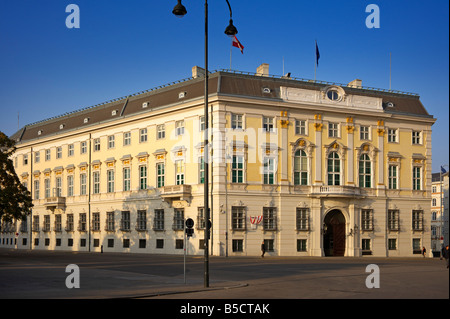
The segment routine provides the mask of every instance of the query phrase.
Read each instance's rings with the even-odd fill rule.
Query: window
[[[393,231],[398,231],[399,229],[399,210],[388,210],[388,230]]]
[[[265,250],[268,252],[270,252],[274,251],[274,240],[272,239],[264,239]]]
[[[164,247],[164,239],[156,239],[156,248],[159,249],[163,249]]]
[[[423,231],[423,211],[421,210],[413,210],[412,213],[412,229],[418,231]]]
[[[100,173],[98,172],[93,172],[93,194],[99,194],[100,192]]]
[[[263,184],[273,185],[275,183],[274,178],[275,180],[275,169],[274,158],[270,158],[266,157],[263,162]]]
[[[277,212],[276,208],[263,208],[263,229],[266,230],[277,230]]]
[[[28,155],[24,154],[26,155],[23,155],[23,163],[24,167],[26,165],[28,165]]]
[[[204,183],[205,173],[205,168],[204,157],[199,157],[199,183],[203,184]]]
[[[69,157],[74,155],[74,144],[69,144],[68,147],[68,155]]]
[[[412,241],[413,247],[412,247],[413,249],[413,254],[421,254],[421,239],[419,238],[413,238],[413,243]]]
[[[175,162],[176,178],[176,185],[183,185],[184,183],[184,161],[182,160],[178,160]]]
[[[94,139],[94,151],[100,151],[100,138],[96,138],[98,139]]]
[[[305,239],[297,239],[297,252],[306,252],[307,250],[307,240]]]
[[[421,167],[419,167],[415,166],[414,168],[413,166],[413,190],[421,190]]]
[[[80,174],[80,195],[86,195],[86,174]]]
[[[56,183],[55,193],[54,196],[59,197],[63,196],[62,195],[62,178],[60,177],[56,177],[55,181]]]
[[[100,231],[100,213],[96,212],[94,212],[92,216],[93,216],[92,221],[92,231]]]
[[[361,214],[361,230],[366,231],[372,231],[374,230],[373,225],[373,210],[371,209],[362,209]]]
[[[295,134],[300,135],[306,135],[306,121],[302,120],[296,120],[295,123]]]
[[[184,247],[184,240],[182,239],[176,239],[175,243],[176,245],[175,244],[175,249],[183,249]]]
[[[243,252],[243,240],[241,239],[233,239],[232,242],[232,251],[235,252]]]
[[[274,130],[274,118],[272,117],[263,117],[263,130],[266,132],[273,132]]]
[[[243,119],[241,114],[232,114],[231,117],[231,128],[234,129],[243,129]]]
[[[437,202],[436,198],[432,198],[432,205],[434,208],[437,204]]]
[[[40,226],[39,220],[39,216],[33,216],[32,230],[36,232],[40,230],[39,226]]]
[[[307,208],[297,208],[296,211],[296,229],[299,231],[304,231],[309,230],[309,209]]]
[[[67,196],[73,196],[73,186],[74,188],[73,181],[73,175],[68,175],[67,178]]]
[[[147,142],[147,128],[143,128],[145,129],[140,129],[140,135],[139,139],[140,143]]]
[[[61,232],[62,230],[62,218],[61,214],[55,214],[55,218],[54,231],[57,232]]]
[[[184,120],[180,120],[182,121],[177,121],[175,122],[176,136],[183,135],[184,133]]]
[[[122,211],[121,214],[122,216],[120,224],[120,230],[125,231],[130,231],[130,212],[128,211]]]
[[[153,230],[158,231],[163,231],[164,229],[164,209],[155,209],[154,214],[155,214],[154,219]]]
[[[205,220],[204,207],[200,207],[198,208],[197,223],[197,229],[205,229]]]
[[[147,229],[147,225],[146,210],[138,210],[137,213],[137,219],[136,230],[140,231],[144,231]]]
[[[131,132],[125,132],[123,135],[123,144],[124,146],[131,145]]]
[[[244,182],[243,178],[244,174],[244,157],[242,156],[233,156],[232,171],[231,170],[232,179],[232,183],[242,183]]]
[[[362,239],[362,250],[366,251],[370,251],[371,249],[371,240],[369,239]]]
[[[328,128],[328,136],[331,137],[339,137],[338,133],[339,124],[337,123],[329,123]]]
[[[87,221],[86,217],[86,213],[80,213],[79,218],[79,226],[78,230],[81,231],[85,232],[87,230],[86,223],[87,225],[86,221]]]
[[[389,238],[388,241],[388,250],[397,250],[397,239]]]
[[[308,177],[307,158],[306,153],[302,150],[297,150],[294,156],[294,185],[307,185],[308,183]]]
[[[110,193],[114,192],[114,183],[115,181],[114,170],[108,170],[107,173],[107,192]]]
[[[420,131],[412,131],[412,144],[414,144],[418,145],[422,144],[421,139],[421,135],[422,135]]]
[[[183,230],[184,228],[184,209],[174,209],[173,229],[174,230]]]
[[[44,182],[45,198],[49,198],[50,196],[50,179],[45,179]]]
[[[328,166],[327,170],[328,174],[328,185],[340,185],[340,162],[339,155],[335,152],[333,152],[329,154],[328,159],[327,167]]]
[[[163,163],[158,163],[156,164],[157,176],[157,188],[164,187],[165,183],[165,164]]]
[[[114,239],[108,239],[107,243],[107,247],[109,248],[113,248],[114,246]]]
[[[45,215],[44,218],[44,222],[43,231],[45,232],[49,232],[50,230],[50,215]]]
[[[389,165],[388,170],[388,188],[391,189],[398,189],[398,166],[394,165]]]
[[[157,139],[164,139],[165,137],[165,124],[160,124],[162,125],[157,125]]]
[[[45,161],[50,161],[51,159],[51,151],[52,150],[48,149],[46,150],[45,151]]]
[[[432,214],[432,221],[437,221],[437,212],[433,211]]]
[[[147,167],[145,166],[140,166],[139,169],[139,188],[140,190],[144,190],[147,189]]]
[[[40,194],[39,189],[40,185],[40,181],[39,180],[35,180],[34,183],[34,199],[39,199]]]
[[[65,230],[68,232],[70,232],[74,230],[74,215],[72,214],[68,214],[67,217],[66,222],[66,226]]]
[[[56,158],[58,159],[62,158],[62,147],[57,147],[56,150]]]
[[[131,172],[129,167],[125,167],[123,170],[123,191],[130,191],[131,189]]]
[[[360,129],[360,139],[363,140],[369,140],[369,127],[367,126],[361,126]]]
[[[398,142],[398,138],[397,131],[396,129],[389,129],[388,127],[388,135],[387,133],[388,137],[388,142],[392,143],[396,143]]]
[[[83,154],[87,153],[87,142],[81,142],[80,151],[81,154]]]
[[[245,230],[246,228],[246,220],[245,207],[232,207],[232,229],[235,230]]]
[[[35,153],[35,163],[39,163],[40,161],[40,152],[38,151],[36,152]]]
[[[201,131],[205,130],[205,118],[204,116],[200,116],[199,119],[199,130]]]
[[[115,231],[115,216],[114,212],[107,212],[106,225],[106,231]]]
[[[369,157],[367,154],[363,154],[360,156],[359,163],[359,187],[363,187],[370,188],[371,186],[371,162]]]
[[[327,93],[328,100],[329,99],[333,101],[337,101],[341,98],[340,97],[339,93],[335,90],[328,90]]]
[[[108,149],[116,148],[115,147],[115,136],[113,135],[109,136],[108,137]]]

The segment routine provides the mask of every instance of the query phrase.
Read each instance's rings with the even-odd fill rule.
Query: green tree
[[[10,156],[16,151],[15,142],[7,137],[4,133],[0,131],[0,221],[11,222],[14,220],[24,220],[31,212],[31,208],[33,207],[31,194],[27,189],[20,181],[16,173]]]

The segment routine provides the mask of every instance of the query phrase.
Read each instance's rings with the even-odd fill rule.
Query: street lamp
[[[205,47],[204,51],[205,67],[204,94],[204,116],[205,120],[204,141],[204,201],[205,223],[204,254],[204,286],[209,288],[209,242],[210,228],[211,226],[209,222],[210,217],[208,197],[209,177],[209,151],[208,130],[209,126],[208,109],[208,82],[209,78],[208,63],[208,1],[205,0],[205,30],[204,39]],[[230,13],[230,21],[228,26],[225,31],[225,34],[231,37],[235,36],[238,32],[236,28],[233,24],[231,7],[228,0],[226,0]],[[178,4],[174,8],[172,12],[174,15],[180,18],[187,14],[186,8],[182,5],[181,0],[178,0]]]

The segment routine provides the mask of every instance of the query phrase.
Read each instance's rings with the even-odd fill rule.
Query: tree
[[[24,220],[31,212],[31,208],[33,207],[31,194],[27,189],[20,181],[16,173],[10,156],[16,151],[15,142],[7,137],[4,133],[0,131],[0,221],[11,222],[14,220]]]

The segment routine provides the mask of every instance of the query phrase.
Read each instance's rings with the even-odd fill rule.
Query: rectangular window
[[[421,138],[421,134],[422,135],[420,131],[412,131],[412,144],[418,145],[422,144]]]
[[[83,141],[85,142],[81,142],[80,153],[83,154],[87,153],[87,142]]]
[[[62,178],[60,177],[56,177],[55,182],[56,182],[55,185],[56,186],[54,192],[55,190],[54,196],[59,197],[63,196],[62,195]]]
[[[184,209],[174,209],[173,229],[174,230],[183,230],[184,228]]]
[[[338,129],[339,125],[338,123],[329,123],[328,134],[329,137],[339,137],[338,133]]]
[[[244,181],[243,177],[244,175],[244,157],[242,156],[233,156],[232,171],[232,183],[243,183]]]
[[[295,123],[295,134],[300,135],[306,135],[306,121],[302,120],[296,120]]]
[[[52,150],[48,149],[46,150],[45,151],[45,161],[50,161],[51,159],[51,151]]]
[[[140,166],[139,169],[139,188],[140,190],[144,190],[147,189],[147,167],[145,166]]]
[[[204,116],[200,116],[199,119],[199,129],[200,131],[204,131],[205,129],[205,118]]]
[[[269,230],[273,231],[277,230],[277,212],[276,208],[270,207],[267,207],[263,208],[263,229],[265,230]]]
[[[158,163],[156,164],[157,178],[157,188],[164,187],[165,183],[165,164],[163,163]]]
[[[36,152],[35,153],[35,163],[39,163],[40,161],[40,152],[38,151]]]
[[[113,135],[109,136],[108,137],[108,149],[116,148],[115,147],[115,136]]]
[[[156,248],[159,249],[163,249],[164,247],[164,239],[156,239]]]
[[[199,183],[202,184],[204,183],[205,173],[205,168],[204,157],[199,157]]]
[[[122,218],[120,224],[120,230],[125,231],[130,231],[130,212],[128,211],[122,211],[121,214],[122,214]]]
[[[69,157],[74,155],[74,144],[69,144],[68,147],[68,155]]]
[[[124,146],[131,145],[131,132],[125,132],[123,135],[123,144]]]
[[[123,191],[130,191],[131,189],[131,171],[129,167],[125,167],[123,170]]]
[[[175,122],[176,136],[183,135],[184,133],[184,120],[180,120],[182,121],[177,121]]]
[[[363,140],[369,140],[369,127],[367,126],[360,126],[360,139]]]
[[[235,230],[245,230],[246,228],[246,218],[245,207],[232,207],[232,229]]]
[[[114,239],[108,239],[107,243],[107,247],[109,248],[113,248],[114,246]]]
[[[232,251],[235,252],[243,252],[243,240],[241,239],[233,239],[232,242]]]
[[[140,143],[147,142],[147,128],[143,128],[145,129],[140,129],[140,137],[139,139]]]
[[[243,124],[242,115],[240,114],[232,114],[231,117],[231,128],[234,129],[243,129]]]
[[[365,251],[370,251],[371,249],[371,240],[369,239],[362,239],[362,250]]]
[[[39,180],[35,180],[34,183],[34,199],[39,199],[40,194],[39,190],[40,184]]]
[[[32,230],[35,232],[37,232],[41,229],[40,228],[39,216],[33,216]]]
[[[361,229],[365,231],[373,231],[373,210],[371,209],[362,209],[361,214]]]
[[[58,159],[62,158],[62,147],[57,147],[56,150],[56,158]]]
[[[160,124],[162,125],[157,125],[157,139],[164,139],[165,137],[165,124]]]
[[[100,173],[98,172],[93,172],[93,194],[99,194],[100,192]]]
[[[44,218],[44,222],[43,231],[45,232],[49,232],[51,230],[50,227],[50,215],[45,215]]]
[[[50,196],[50,178],[49,180],[48,178],[44,180],[44,186],[45,194],[45,198],[49,198]]]
[[[389,238],[388,241],[388,250],[397,250],[397,239],[395,239]]]
[[[398,231],[399,229],[399,210],[388,210],[388,230],[393,231]]]
[[[180,239],[176,239],[176,242],[175,249],[183,249],[184,247],[184,240]]]
[[[271,185],[275,184],[275,169],[274,158],[270,158],[266,157],[263,162],[263,184],[266,184]]]
[[[307,208],[297,208],[296,211],[296,229],[299,231],[305,231],[309,230],[309,209]]]
[[[421,239],[419,238],[413,238],[413,243],[412,241],[413,247],[412,247],[413,249],[413,254],[421,254]]]
[[[205,220],[204,207],[200,207],[198,208],[197,223],[197,229],[205,229]]]
[[[418,231],[423,231],[423,211],[421,210],[413,210],[412,213],[412,229]]]
[[[415,166],[414,168],[413,166],[413,190],[421,190],[421,167],[419,167]]]
[[[67,196],[73,196],[73,186],[74,188],[73,181],[73,175],[68,175],[67,178]]]
[[[95,140],[94,138],[94,151],[100,151],[100,138],[96,138]]]
[[[388,172],[388,188],[391,189],[398,189],[398,166],[396,165],[389,165]]]
[[[266,132],[273,132],[274,130],[274,118],[272,117],[263,117],[263,130]]]
[[[388,135],[387,133],[388,137],[388,142],[393,143],[397,143],[398,141],[397,129],[389,129],[389,128],[387,129]]]
[[[107,192],[110,193],[114,192],[114,188],[115,178],[114,170],[108,170],[107,173]]]
[[[86,195],[86,174],[80,174],[80,195]]]
[[[79,225],[78,230],[83,232],[87,231],[87,227],[86,226],[87,224],[86,213],[80,213],[79,216]]]
[[[69,232],[74,231],[74,216],[73,214],[69,214],[67,215],[66,224],[66,229],[65,227],[66,232]]]
[[[299,150],[295,152],[294,161],[294,185],[307,185],[308,183],[308,166],[307,164],[308,160],[306,154],[303,150]]]
[[[306,252],[307,250],[307,240],[305,239],[297,239],[297,252]]]
[[[106,231],[114,232],[115,230],[115,213],[113,212],[107,212],[106,227]]]
[[[153,230],[158,231],[163,231],[164,229],[164,209],[155,209],[154,214],[154,219]]]
[[[274,240],[272,239],[264,239],[264,243],[266,252],[273,252],[274,250]]]
[[[184,161],[182,160],[177,160],[175,163],[176,169],[175,167],[176,173],[176,185],[183,185],[184,183]]]
[[[137,213],[137,219],[136,230],[140,231],[144,231],[147,230],[147,225],[146,210],[138,210]]]
[[[92,222],[92,231],[100,231],[100,213],[93,213]]]
[[[57,232],[61,232],[62,230],[62,218],[61,214],[55,214],[55,218],[54,231]]]

